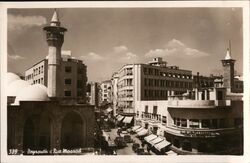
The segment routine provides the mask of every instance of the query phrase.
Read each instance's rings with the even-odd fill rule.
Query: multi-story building
[[[136,124],[142,126],[148,130],[148,134],[158,135],[160,141],[168,141],[170,145],[170,148],[180,154],[202,154],[206,153],[221,154],[242,154],[243,150],[243,102],[242,100],[243,94],[234,92],[231,91],[235,84],[235,79],[230,76],[234,76],[233,67],[235,60],[231,60],[230,57],[226,57],[222,62],[222,66],[228,66],[231,68],[224,68],[225,74],[231,74],[223,77],[223,82],[221,85],[221,80],[216,81],[218,85],[215,84],[216,87],[197,87],[181,95],[174,95],[169,97],[168,100],[157,100],[135,101],[136,118]],[[160,151],[159,144],[154,146]]]
[[[111,80],[108,80],[101,82],[100,87],[100,92],[101,104],[106,104],[111,103]]]
[[[86,102],[86,91],[87,73],[86,75],[87,68],[85,64],[80,60],[73,58],[70,53],[66,55],[62,52],[61,58],[60,75],[61,79],[60,83],[61,87],[61,97],[66,98],[77,99],[79,102],[84,103]],[[42,84],[46,86],[48,86],[48,58],[46,58],[31,67],[25,71],[25,80],[31,84]]]
[[[91,82],[87,84],[87,90],[88,102],[90,105],[94,105],[94,106],[98,107],[99,101],[99,89],[100,91],[99,84],[96,82]]]
[[[193,80],[192,79],[192,72],[188,70],[183,70],[176,66],[167,66],[167,63],[160,58],[155,58],[147,64],[132,64],[124,65],[118,72],[118,110],[119,114],[128,115],[135,115],[135,101],[142,101],[147,100],[145,101],[156,100],[167,100],[169,96],[181,94],[185,92],[189,89],[192,89]]]
[[[214,87],[214,80],[218,79],[222,79],[224,77],[220,76],[215,76],[212,74],[209,76],[204,76],[199,74],[199,73],[198,71],[196,75],[193,75],[193,87],[196,88],[203,88]]]
[[[118,75],[119,74],[115,73],[112,75],[111,82],[111,98],[113,110],[113,115],[117,115],[117,111],[118,101],[117,102],[118,98],[118,89],[117,85],[118,81]]]

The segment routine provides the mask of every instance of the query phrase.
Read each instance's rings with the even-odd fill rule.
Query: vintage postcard
[[[146,2],[121,2],[31,2],[1,3],[1,98],[1,162],[59,162],[64,161],[123,162],[249,162],[249,30],[249,3],[245,1],[230,1],[198,2],[192,1]]]

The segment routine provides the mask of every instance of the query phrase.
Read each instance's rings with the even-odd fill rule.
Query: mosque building
[[[28,154],[27,151],[32,150],[46,150],[51,153],[65,149],[83,149],[93,147],[94,141],[94,128],[95,124],[94,111],[94,106],[81,103],[79,103],[79,100],[73,97],[64,98],[65,91],[61,81],[62,81],[62,66],[65,64],[62,59],[61,54],[61,48],[64,41],[64,33],[68,30],[61,26],[56,10],[54,12],[50,24],[43,28],[46,33],[47,41],[49,48],[47,63],[47,68],[42,70],[47,74],[46,76],[46,84],[42,83],[31,83],[28,81],[21,80],[20,77],[12,73],[7,73],[7,96],[8,100],[7,111],[7,126],[8,134],[7,138],[8,150],[17,149],[19,154]],[[71,71],[77,71],[77,68]],[[82,87],[86,90],[85,86]]]

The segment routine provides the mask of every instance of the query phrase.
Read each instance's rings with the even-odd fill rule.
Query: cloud
[[[84,60],[91,61],[101,61],[105,60],[105,57],[102,56],[93,52],[91,52],[86,55],[81,56],[80,58]]]
[[[126,52],[122,58],[122,60],[133,61],[137,60],[138,58],[139,57],[135,54],[131,52],[128,52],[127,54]]]
[[[109,64],[110,64],[110,62],[115,65],[117,64],[122,65],[120,64],[125,64],[134,63],[138,61],[139,57],[134,53],[130,52],[128,48],[126,46],[122,45],[123,46],[119,46],[111,48],[109,52],[106,53],[101,55],[93,52],[90,52],[86,55],[81,55],[83,56],[79,57],[87,62],[95,62],[97,63],[103,61],[111,61],[106,63]],[[106,64],[105,62],[104,64]]]
[[[115,53],[121,53],[129,51],[128,50],[128,48],[126,46],[122,45],[120,46],[114,47],[113,50]]]
[[[47,23],[46,18],[42,16],[29,16],[15,15],[9,14],[8,17],[8,30],[11,31],[20,31],[25,29],[30,28],[34,26],[41,26]]]
[[[8,58],[10,61],[15,60],[22,60],[26,58],[19,55],[12,55],[8,54]]]
[[[171,39],[166,45],[165,48],[161,49],[150,50],[149,52],[144,55],[147,57],[164,57],[168,56],[183,57],[187,57],[196,58],[208,56],[210,54],[208,54],[197,49],[192,49],[194,48],[189,47],[180,41],[175,39]]]
[[[112,59],[116,60],[120,63],[135,63],[139,58],[137,54],[136,56],[136,54],[129,51],[128,47],[127,47],[124,45],[119,45],[121,46],[113,47],[113,53],[110,54],[112,55],[108,56]]]
[[[10,43],[8,41],[7,45],[7,49],[8,53],[7,58],[8,56],[8,61],[22,60],[26,58],[16,54],[14,49]]]

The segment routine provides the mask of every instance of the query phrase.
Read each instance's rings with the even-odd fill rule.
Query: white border
[[[0,3],[1,27],[0,35],[1,37],[1,55],[1,64],[1,90],[4,90],[6,82],[4,77],[2,76],[6,74],[7,70],[7,9],[10,8],[85,8],[105,8],[109,7],[122,8],[126,7],[135,8],[147,8],[180,7],[243,7],[243,55],[244,91],[244,156],[206,156],[202,155],[196,156],[191,155],[187,156],[8,156],[7,153],[7,115],[6,108],[7,100],[5,95],[5,91],[1,91],[1,158],[1,162],[57,162],[77,162],[81,161],[94,162],[139,162],[178,162],[220,162],[245,163],[249,162],[249,149],[250,145],[249,140],[249,118],[250,114],[249,109],[249,99],[250,101],[249,92],[249,46],[249,1],[194,1],[190,2],[186,1],[156,1],[152,2],[148,1],[126,1],[128,2],[117,1],[113,2],[109,1],[110,2],[24,2],[16,2],[8,3],[6,2]]]

